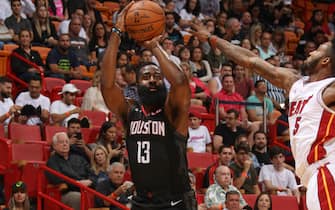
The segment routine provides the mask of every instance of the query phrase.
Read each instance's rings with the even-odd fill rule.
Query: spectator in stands
[[[31,43],[33,36],[31,31],[24,29],[20,31],[19,36],[19,43],[20,43],[19,47],[14,50],[12,54],[10,62],[11,62],[11,68],[15,75],[26,82],[28,82],[31,78],[33,76],[40,73],[40,71],[43,71],[43,67],[44,65],[40,56],[39,52],[36,51],[31,49]]]
[[[3,49],[3,45],[6,43],[10,43],[13,37],[13,33],[7,27],[4,22],[5,18],[5,15],[1,13],[3,10],[5,8],[0,4],[0,8],[3,8],[0,12],[0,49]]]
[[[210,135],[207,127],[203,125],[200,124],[202,120],[200,115],[199,117],[199,113],[193,112],[191,111],[189,114],[189,125],[188,129],[189,137],[187,141],[187,149],[193,152],[203,153],[206,152],[212,152],[211,136]]]
[[[200,4],[201,13],[208,19],[216,17],[220,11],[220,2],[215,0],[199,0]]]
[[[96,191],[101,193],[107,196],[111,199],[115,200],[120,203],[124,205],[126,205],[130,202],[128,198],[132,194],[134,189],[133,184],[132,182],[128,181],[124,181],[125,167],[122,163],[118,162],[114,162],[108,167],[107,171],[109,178],[109,179],[103,181],[98,184],[96,188]],[[110,210],[118,210],[120,209],[114,206],[109,202],[103,200],[97,197],[95,199],[95,207],[109,207]]]
[[[242,207],[247,206],[247,205],[246,201],[245,201],[237,188],[231,184],[232,182],[232,177],[231,172],[228,166],[220,165],[215,171],[214,177],[215,183],[209,186],[209,187],[206,192],[205,199],[205,203],[208,209],[224,209],[229,207],[225,205],[226,199],[226,194],[231,191],[236,191],[239,195],[240,193],[238,204],[239,202],[239,209]]]
[[[80,37],[79,33],[82,26],[82,22],[80,18],[79,17],[75,17],[71,19],[69,26],[70,43],[72,51],[73,51],[77,58],[80,64],[80,65],[84,65],[87,67],[92,66],[90,65],[95,65],[95,63],[91,63],[89,57],[89,52],[87,40],[81,37]]]
[[[237,147],[239,144],[244,143],[249,145],[249,149],[250,147],[251,149],[252,145],[252,144],[248,142],[250,142],[251,134],[249,134],[249,139],[248,136],[246,134],[242,134],[238,136],[237,136],[235,140],[235,144],[234,147]],[[259,171],[261,166],[260,165],[257,158],[255,154],[253,154],[250,150],[249,155],[252,161],[252,163],[257,172],[257,175]]]
[[[51,21],[48,15],[48,11],[46,7],[45,6],[42,6],[38,7],[34,16],[32,20],[33,40],[33,45],[43,46],[48,47],[53,47],[57,45],[58,36],[57,33],[55,26]]]
[[[242,66],[237,64],[238,65],[235,65],[233,70],[234,78],[234,83],[237,94],[238,93],[244,98],[242,99],[246,99],[250,96],[255,94],[253,82],[248,76],[247,78],[247,73],[245,67]]]
[[[163,39],[162,43],[162,47],[166,52],[167,53],[169,58],[174,62],[179,65],[180,63],[180,59],[176,56],[172,54],[174,50],[175,46],[172,40],[171,40],[167,37]],[[157,57],[153,57],[153,62],[159,66],[159,64],[156,58]]]
[[[15,210],[19,209],[26,210],[32,210],[27,192],[27,187],[25,183],[21,181],[18,181],[12,185],[11,194],[8,204],[8,208],[3,209],[6,210]]]
[[[262,105],[265,101],[266,106],[266,110],[265,111],[263,105],[260,106],[252,105],[247,105],[246,109],[248,114],[248,117],[249,121],[254,122],[263,122],[264,120],[264,110],[266,113],[266,119],[265,119],[267,123],[272,124],[274,123],[273,114],[274,108],[271,99],[266,96],[267,91],[267,87],[265,81],[266,80],[257,80],[254,85],[255,89],[255,95],[250,96],[247,98],[247,102],[250,103],[262,103]]]
[[[53,137],[52,142],[52,146],[55,152],[55,153],[51,155],[47,162],[47,166],[56,171],[72,179],[76,180],[78,184],[81,184],[85,186],[90,186],[94,187],[94,184],[90,177],[91,177],[91,173],[90,166],[84,158],[75,154],[70,154],[70,144],[68,136],[65,132],[57,132]],[[67,188],[63,193],[62,191],[61,201],[65,204],[76,210],[80,210],[81,194],[79,188],[71,184],[67,184]],[[49,183],[56,185],[61,184],[66,182],[62,179],[49,173],[45,173]]]
[[[140,53],[140,59],[139,63],[140,61],[139,66],[141,63],[148,62],[152,62],[152,52],[150,50],[146,49],[142,49]]]
[[[123,9],[124,8],[125,8],[130,1],[128,0],[119,0],[117,1],[119,4],[119,9],[113,13],[112,18],[112,23],[115,24],[117,20],[117,18],[120,13]]]
[[[257,172],[252,164],[252,161],[249,155],[250,149],[249,145],[244,143],[241,143],[235,148],[236,156],[235,160],[230,166],[233,172],[233,182],[234,186],[240,190],[242,192],[246,194],[254,194],[258,195],[260,192],[257,179]]]
[[[268,146],[268,142],[266,134],[262,131],[256,131],[253,136],[253,140],[254,144],[252,149],[252,153],[256,156],[259,163],[262,168],[263,165],[270,164],[271,164],[271,162],[267,147]]]
[[[92,36],[89,43],[90,59],[90,63],[97,63],[98,59],[102,54],[106,48],[108,43],[108,39],[107,30],[104,24],[100,22],[96,22],[92,29]]]
[[[244,11],[240,20],[241,24],[240,36],[241,34],[242,39],[244,39],[248,37],[249,33],[252,23],[252,17],[249,11],[245,11],[245,13]]]
[[[107,115],[110,111],[107,107],[102,96],[101,89],[100,91],[101,74],[101,70],[96,70],[92,79],[92,86],[86,90],[85,95],[84,93],[81,109],[84,110],[101,111],[106,113]]]
[[[332,35],[331,34],[330,30],[326,22],[324,17],[323,11],[319,9],[314,9],[310,21],[307,22],[305,26],[305,33],[310,35],[317,31],[318,30],[322,30],[324,34],[325,34],[328,36]]]
[[[189,64],[184,62],[180,64],[181,67],[187,77],[188,78],[191,92],[191,105],[195,105],[202,106],[206,107],[206,109],[209,109],[210,101],[211,101],[209,89],[207,88],[206,84],[196,77],[192,75],[191,68]]]
[[[247,133],[245,129],[238,125],[238,120],[239,114],[237,110],[233,109],[228,109],[227,112],[225,119],[226,124],[220,124],[216,127],[214,131],[213,142],[214,151],[218,151],[218,148],[222,145],[232,146],[232,148],[235,144],[235,140],[237,136]]]
[[[262,183],[263,191],[266,191],[272,194],[283,195],[295,195],[299,202],[299,192],[294,173],[291,171],[285,168],[284,161],[285,161],[285,157],[281,148],[274,146],[269,150],[270,157],[272,164],[262,166],[259,176],[258,181]]]
[[[62,21],[68,19],[69,15],[67,7],[67,1],[65,0],[49,0],[49,8],[48,8],[50,16],[53,20]]]
[[[193,75],[200,79],[200,80],[204,82],[208,82],[212,77],[212,71],[208,61],[204,60],[203,57],[203,52],[201,47],[196,47],[191,50],[191,60],[194,64],[195,68],[195,70],[193,73],[192,71]]]
[[[9,123],[12,117],[13,117],[18,114],[19,109],[20,110],[18,106],[14,105],[14,103],[11,97],[12,89],[12,81],[6,77],[2,76],[1,78],[0,76],[0,123],[2,123],[7,126]]]
[[[227,20],[227,12],[225,10],[221,10],[216,19],[216,27],[214,31],[214,35],[216,35],[221,38],[223,38],[225,33],[225,24]]]
[[[110,162],[110,157],[109,159],[108,153],[105,147],[101,145],[99,145],[95,147],[92,152],[91,165],[91,169],[92,169],[95,176],[95,181],[96,179],[97,186],[103,181],[108,179],[108,175],[107,170],[108,167]]]
[[[208,87],[212,96],[216,95],[218,93],[222,90],[222,79],[224,75],[232,75],[233,69],[232,71],[233,67],[232,63],[228,62],[224,62],[221,67],[219,71],[213,74],[213,76],[208,82]]]
[[[166,12],[165,15],[166,21],[166,25],[165,32],[167,37],[174,42],[175,45],[182,44],[184,43],[183,37],[179,30],[177,29],[176,28],[176,24],[175,17],[173,12]]]
[[[61,34],[59,37],[58,45],[51,50],[48,55],[47,60],[47,67],[49,71],[47,73],[48,76],[53,77],[59,78],[63,79],[68,82],[72,79],[81,79],[83,78],[81,73],[79,60],[78,59],[75,54],[70,48],[70,36],[67,34]]]
[[[124,88],[123,91],[123,93],[126,99],[129,100],[130,103],[140,103],[140,99],[138,93],[136,76],[136,72],[135,67],[130,64],[124,65],[126,66],[121,67],[121,69],[123,77],[127,84]]]
[[[92,152],[88,147],[86,144],[85,140],[83,138],[81,131],[81,121],[77,118],[71,118],[67,123],[67,133],[70,143],[70,154],[75,154],[80,156],[84,158],[89,163],[92,156]]]
[[[93,23],[90,15],[86,14],[85,14],[82,20],[82,27],[83,27],[88,38],[87,39],[89,42],[92,37],[93,32],[92,27],[93,29]]]
[[[260,57],[265,60],[270,57],[276,54],[274,50],[271,48],[272,42],[271,43],[272,37],[272,33],[268,31],[263,31],[261,37],[260,41],[260,45],[257,45],[256,47],[260,52]]]
[[[13,41],[18,42],[19,40],[19,34],[22,29],[25,29],[31,31],[32,29],[30,21],[22,16],[21,14],[22,8],[21,0],[11,0],[11,4],[12,14],[11,16],[6,18],[5,20],[5,24],[10,31],[14,34],[13,39]]]
[[[204,176],[202,188],[208,188],[210,184],[211,185],[214,184],[214,173],[217,168],[218,167],[224,165],[224,166],[228,166],[230,165],[232,160],[233,160],[233,149],[231,146],[221,145],[219,149],[218,154],[219,155],[218,160],[207,168],[205,173]]]
[[[255,23],[251,26],[250,30],[249,37],[251,44],[253,47],[260,46],[261,44],[261,37],[263,32],[262,27],[263,26],[259,23]]]
[[[239,20],[236,18],[232,17],[228,19],[225,24],[225,32],[224,39],[225,39],[236,45],[240,45],[241,42],[244,37],[242,37],[241,30],[241,24]]]
[[[122,67],[126,65],[130,62],[130,58],[127,53],[128,52],[120,51],[119,51],[117,55],[117,66],[118,68]]]
[[[184,63],[188,63],[191,69],[191,72],[195,72],[196,70],[195,64],[190,60],[191,56],[190,49],[187,47],[182,47],[179,51],[179,52],[178,56],[181,62]]]
[[[103,20],[101,16],[100,11],[99,12],[96,8],[96,0],[85,0],[85,2],[84,13],[89,15],[91,18],[93,26],[96,22],[103,22]]]
[[[271,196],[270,194],[266,192],[264,192],[260,193],[257,197],[254,205],[254,209],[252,210],[272,210],[272,201]]]
[[[119,143],[118,140],[117,129],[118,129],[116,124],[110,121],[105,121],[102,125],[99,132],[98,139],[96,143],[97,145],[101,145],[103,146],[107,149],[110,159],[111,157],[110,163],[116,162],[120,162],[126,165],[127,161],[124,155],[125,151],[125,146],[124,142]]]
[[[192,49],[196,47],[201,47],[201,44],[199,39],[198,38],[198,37],[192,35],[189,40],[187,44],[187,47],[190,49]]]
[[[79,91],[73,84],[68,83],[63,86],[62,91],[58,94],[62,94],[62,98],[61,100],[57,100],[52,103],[50,108],[51,122],[52,124],[59,125],[66,127],[67,126],[67,122],[72,118],[78,118],[79,116],[80,111],[81,111],[79,107],[78,107],[73,104],[75,99],[76,95]]]
[[[59,37],[62,34],[68,34],[69,32],[69,25],[72,18],[79,17],[81,20],[82,21],[84,17],[84,13],[82,9],[78,8],[71,14],[71,19],[66,19],[61,22],[59,26],[58,33]],[[87,34],[86,33],[83,27],[81,27],[79,34],[79,36],[87,40],[88,40]],[[72,1],[69,2],[73,2],[73,0]]]
[[[182,29],[184,29],[190,26],[192,22],[200,23],[200,21],[204,19],[204,17],[200,10],[200,4],[199,0],[186,0],[186,2],[183,8],[180,12],[180,16],[181,18],[179,24]]]
[[[241,208],[239,204],[239,198],[240,200],[242,196],[239,191],[233,190],[235,191],[229,191],[226,193],[225,204],[226,207],[225,210],[239,210]],[[246,206],[246,207],[242,209],[251,209],[250,207]]]
[[[28,91],[22,92],[18,95],[16,99],[15,104],[21,108],[21,112],[19,118],[18,116],[18,121],[23,124],[32,125],[43,125],[44,123],[48,123],[49,119],[50,99],[47,97],[41,94],[42,86],[42,79],[38,76],[33,76],[30,80],[28,86]]]
[[[238,104],[240,102],[244,102],[244,100],[241,95],[236,92],[233,75],[224,75],[222,79],[222,84],[223,88],[220,92],[213,96],[213,99],[211,105],[210,112],[214,113],[216,108],[215,105],[215,100],[219,100],[219,115],[220,119],[224,119],[227,114],[227,110],[232,109],[234,109],[239,112],[240,118],[238,119],[244,122],[242,126],[246,128],[247,126],[246,124],[247,120],[247,114],[244,105]],[[232,102],[234,103],[229,103]]]
[[[284,30],[285,29],[277,27],[272,33],[272,38],[271,45],[272,51],[279,55],[284,55],[286,50],[286,42]]]

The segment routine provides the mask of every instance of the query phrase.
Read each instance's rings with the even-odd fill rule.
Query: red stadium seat
[[[188,166],[190,169],[199,168],[206,168],[210,165],[216,161],[217,157],[217,156],[210,153],[202,153],[188,152],[187,155],[188,162]]]
[[[202,124],[206,126],[208,129],[210,134],[213,135],[214,133],[214,132],[216,125],[215,120],[215,116],[214,114],[202,113],[201,114]]]
[[[66,132],[67,130],[67,128],[65,127],[49,125],[46,125],[44,128],[44,139],[50,146],[52,143],[52,139],[55,133],[60,132]]]
[[[82,110],[80,114],[80,119],[84,117],[87,117],[89,119],[91,127],[95,126],[100,127],[106,121],[107,117],[106,113],[100,111]]]
[[[15,141],[40,141],[42,140],[40,128],[39,126],[35,126],[25,125],[17,123],[10,123],[8,127],[8,138]]]
[[[45,77],[44,80],[44,84],[43,82],[44,88],[46,91],[46,96],[47,94],[50,98],[53,88],[57,86],[63,87],[66,83],[64,80],[59,78]]]
[[[93,127],[91,128],[81,128],[81,130],[83,138],[84,139],[86,144],[91,143],[95,143],[97,139],[100,129],[100,127]]]
[[[61,100],[62,96],[59,94],[62,90],[62,86],[54,86],[51,91],[51,94],[49,96],[51,102],[58,100]]]
[[[0,124],[0,138],[5,138],[6,137],[4,125],[2,124]]]
[[[79,95],[82,96],[83,96],[88,88],[92,86],[92,83],[90,81],[80,80],[71,80],[70,83],[73,84],[81,91]]]

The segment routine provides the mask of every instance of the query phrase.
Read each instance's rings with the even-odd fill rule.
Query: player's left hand
[[[125,30],[125,16],[127,13],[127,12],[131,6],[132,5],[136,2],[132,1],[130,2],[129,2],[125,8],[123,8],[121,12],[118,16],[117,21],[115,25],[115,27],[119,29],[122,32],[126,31]]]
[[[153,39],[146,41],[145,41],[141,43],[140,44],[146,48],[150,50],[154,49],[154,48],[159,46],[159,42],[160,42],[163,36],[161,35],[158,36],[153,38]]]

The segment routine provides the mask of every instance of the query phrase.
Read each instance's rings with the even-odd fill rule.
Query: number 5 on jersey
[[[143,164],[149,164],[150,162],[150,142],[148,141],[137,141],[137,162]]]

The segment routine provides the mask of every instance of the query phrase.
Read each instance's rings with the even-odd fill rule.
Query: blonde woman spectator
[[[92,82],[92,87],[91,87],[87,89],[83,98],[82,106],[80,107],[84,110],[88,110],[99,111],[105,112],[107,115],[110,111],[106,106],[105,102],[104,102],[100,88],[100,83],[101,71],[99,70],[97,70],[94,75]]]
[[[108,153],[105,147],[101,145],[97,145],[93,150],[91,161],[91,167],[93,171],[95,178],[95,180],[97,184],[103,181],[108,179],[108,175],[107,171],[108,165],[109,167],[110,159]]]
[[[250,29],[250,33],[249,35],[251,44],[253,45],[251,46],[257,47],[255,46],[260,46],[261,42],[261,36],[263,31],[262,28],[261,24],[253,24]]]
[[[8,205],[10,207],[6,210],[19,210],[17,209],[24,210],[31,210],[29,199],[27,192],[26,184],[25,183],[21,181],[18,181],[12,185],[12,190]]]
[[[286,46],[286,42],[285,38],[284,29],[282,28],[277,28],[273,31],[272,36],[272,43],[271,47],[273,51],[277,54],[284,54],[285,52]]]

